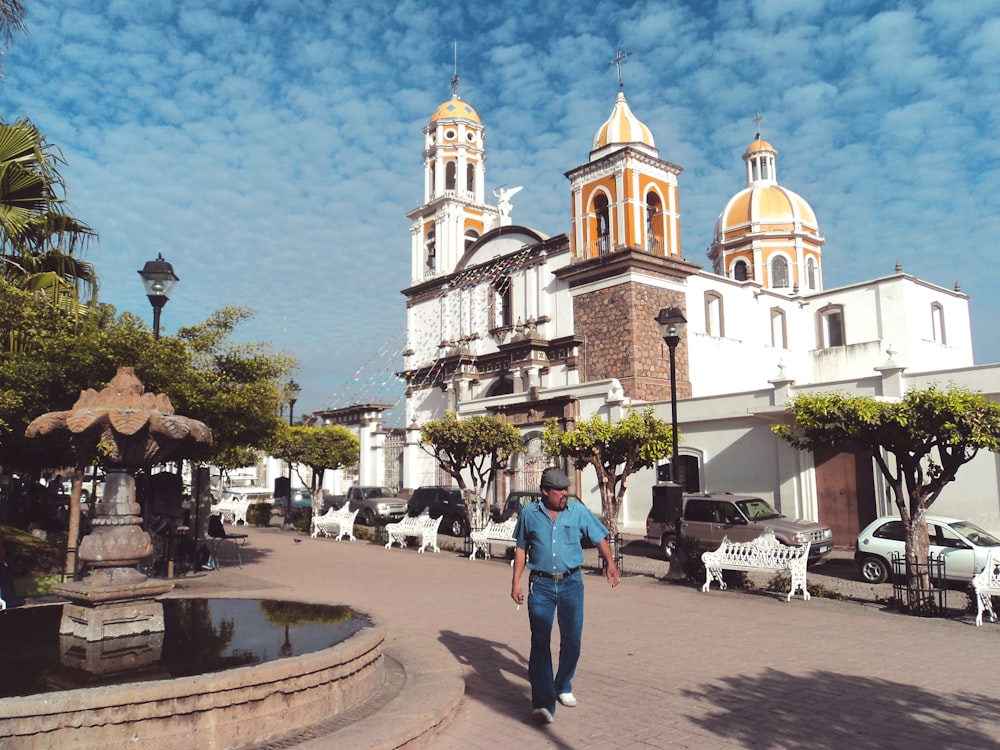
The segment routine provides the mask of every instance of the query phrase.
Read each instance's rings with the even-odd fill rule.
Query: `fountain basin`
[[[65,690],[0,699],[0,747],[37,748],[67,747],[108,749],[142,744],[170,748],[231,748],[259,744],[293,733],[361,704],[381,687],[384,677],[384,625],[379,618],[366,614],[371,624],[331,647],[258,664],[191,676]]]

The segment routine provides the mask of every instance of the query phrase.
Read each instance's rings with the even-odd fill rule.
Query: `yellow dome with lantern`
[[[776,172],[776,149],[758,135],[743,154],[748,185],[728,201],[716,222],[712,245],[708,253],[716,273],[741,280],[755,280],[771,288],[777,283],[768,272],[769,263],[775,258],[782,256],[794,272],[799,266],[815,268],[818,275],[821,249],[824,242],[814,210],[804,198],[778,183]],[[802,288],[816,289],[820,283],[815,275],[802,282]],[[797,272],[785,278],[790,288],[798,284]]]

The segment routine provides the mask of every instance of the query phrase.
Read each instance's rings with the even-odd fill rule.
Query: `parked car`
[[[407,514],[413,516],[419,515],[425,511],[433,518],[442,517],[440,528],[441,531],[452,536],[460,537],[468,534],[470,527],[468,516],[463,497],[459,489],[441,486],[424,486],[416,489],[411,496],[407,504]]]
[[[349,489],[345,499],[351,510],[359,510],[358,517],[360,523],[369,526],[400,520],[406,513],[407,506],[405,501],[397,497],[389,487],[361,486],[354,486]]]
[[[969,582],[972,576],[983,569],[989,549],[1000,547],[1000,539],[970,522],[949,517],[927,516],[928,533],[930,545],[929,554],[935,558],[944,557],[944,574],[947,579]],[[870,583],[881,583],[891,578],[893,569],[892,562],[894,556],[903,557],[905,550],[905,528],[899,516],[884,516],[872,522],[858,536],[855,557],[861,579]]]
[[[681,535],[696,538],[704,547],[717,548],[727,536],[731,541],[744,542],[756,538],[767,528],[771,528],[779,542],[791,546],[800,546],[810,541],[809,562],[813,563],[828,555],[833,549],[832,531],[827,526],[814,522],[790,519],[779,513],[764,499],[747,495],[724,493],[702,493],[682,495]],[[664,558],[671,559],[676,545],[676,532],[672,520],[667,518],[665,505],[654,503],[646,520],[646,539],[659,545]]]

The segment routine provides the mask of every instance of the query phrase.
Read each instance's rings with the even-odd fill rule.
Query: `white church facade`
[[[652,405],[660,418],[670,421],[669,354],[653,318],[662,307],[680,307],[689,323],[676,352],[681,471],[687,489],[759,493],[788,515],[824,521],[833,527],[838,543],[847,547],[867,520],[892,509],[872,461],[849,453],[797,453],[772,435],[770,425],[786,416],[785,403],[797,393],[834,390],[889,398],[929,384],[962,385],[998,398],[1000,366],[974,367],[967,295],[907,275],[900,266],[887,275],[832,289],[823,287],[823,235],[810,204],[778,181],[777,149],[757,135],[743,155],[744,183],[721,209],[707,258],[686,258],[681,246],[681,167],[662,159],[651,130],[636,117],[620,91],[607,121],[598,127],[587,162],[566,172],[571,209],[566,232],[550,236],[512,222],[511,202],[520,188],[494,192],[498,205],[486,202],[485,128],[477,111],[456,95],[436,109],[424,131],[424,201],[407,215],[411,222],[411,280],[406,290],[407,338],[402,375],[406,381],[405,441],[399,483],[404,490],[449,481],[419,447],[419,425],[452,409],[464,415],[493,413],[522,430],[525,445],[495,489],[498,499],[511,489],[534,488],[542,468],[554,461],[542,453],[539,436],[547,418],[556,417],[567,427],[595,413],[615,419],[630,406]],[[1000,531],[997,456],[985,455],[963,469],[935,507]],[[641,533],[658,473],[650,468],[631,479],[619,524],[625,531]],[[600,506],[592,472],[571,472],[575,491],[595,510]]]

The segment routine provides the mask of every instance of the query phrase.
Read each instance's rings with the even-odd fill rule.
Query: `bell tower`
[[[661,159],[650,130],[632,113],[622,89],[620,63],[625,59],[620,51],[612,64],[619,65],[619,91],[610,118],[597,130],[588,162],[566,173],[571,185],[571,263],[556,274],[568,282],[573,300],[574,329],[585,341],[588,380],[618,377],[627,396],[642,400],[657,400],[669,396],[669,372],[666,351],[653,318],[662,307],[685,308],[687,279],[701,267],[682,259],[677,184],[682,168]],[[678,345],[678,393],[689,396],[686,339]]]
[[[424,203],[406,215],[411,221],[411,284],[453,272],[468,247],[499,221],[499,209],[485,204],[485,129],[476,111],[457,95],[457,77],[452,82],[453,96],[436,109],[424,130]]]

